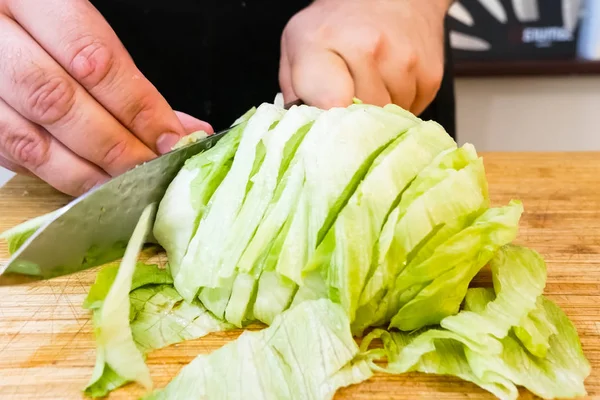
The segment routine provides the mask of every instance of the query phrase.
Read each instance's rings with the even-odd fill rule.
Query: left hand
[[[441,82],[444,66],[444,48],[443,21],[451,0],[317,0],[290,19],[283,33],[279,78],[282,91],[286,102],[301,98],[305,103],[326,109],[337,106],[343,107],[351,104],[354,96],[366,103],[380,105],[394,103],[417,114],[421,113],[435,97]]]

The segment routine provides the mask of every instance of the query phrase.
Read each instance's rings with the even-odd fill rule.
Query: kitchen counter
[[[575,324],[582,340],[584,352],[592,366],[592,375],[585,381],[590,398],[600,398],[600,153],[483,153],[493,205],[507,204],[511,199],[523,200],[525,209],[517,242],[531,247],[542,254],[548,265],[547,296],[559,304]],[[91,376],[95,358],[95,347],[90,315],[80,306],[96,274],[93,269],[69,276],[24,286],[0,288],[0,399],[61,399],[82,398],[81,391]],[[367,382],[339,391],[335,399],[492,399],[491,395],[472,384],[452,378],[420,374],[397,376],[377,374]],[[66,204],[68,199],[41,182],[28,177],[16,177],[0,190],[0,231]],[[156,387],[162,387],[198,354],[216,349],[239,335],[239,331],[215,334],[151,353],[147,359]],[[136,385],[130,385],[113,393],[113,399],[137,398],[142,392]],[[489,272],[484,269],[476,279],[478,284],[491,282]],[[9,256],[3,243],[0,247],[0,262],[5,262]]]

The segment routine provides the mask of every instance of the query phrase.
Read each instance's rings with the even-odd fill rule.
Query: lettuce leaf
[[[230,168],[242,134],[247,124],[246,120],[242,120],[213,147],[188,159],[183,167],[168,187],[159,205],[153,231],[154,236],[162,247],[166,250],[172,275],[176,276],[179,271],[180,265],[190,242],[197,229],[199,221],[203,216],[210,199],[225,177]],[[250,109],[245,118],[250,118],[255,111]]]
[[[111,264],[106,266],[102,267],[96,276],[95,282],[91,287],[83,303],[83,308],[88,309],[100,309],[117,275],[119,268],[119,264]],[[130,291],[132,291],[143,286],[153,284],[171,284],[173,281],[170,273],[167,269],[161,268],[154,264],[150,265],[143,262],[137,262],[133,273]]]
[[[351,320],[353,320],[361,293],[373,262],[373,251],[386,217],[398,202],[402,193],[420,171],[425,167],[442,151],[456,147],[455,143],[439,125],[432,122],[428,122],[409,129],[406,134],[399,137],[378,156],[357,189],[339,214],[334,224],[317,249],[312,261],[303,270],[323,269],[327,276],[331,299],[340,303],[346,310]]]
[[[428,325],[440,323],[442,319],[458,312],[461,303],[466,295],[469,284],[482,267],[490,261],[498,249],[514,240],[518,231],[518,225],[523,209],[521,203],[513,201],[508,206],[488,210],[469,227],[441,246],[433,254],[436,258],[435,267],[451,268],[435,277],[412,299],[404,305],[400,309],[390,322],[390,327],[396,327],[401,330],[412,330]],[[401,279],[400,275],[397,280],[397,287]],[[427,314],[421,311],[427,309]],[[440,255],[440,259],[435,256]]]
[[[485,309],[478,312],[464,311],[454,316],[449,316],[441,321],[441,326],[483,344],[490,334],[497,338],[505,338],[512,326],[516,326],[532,311],[536,308],[536,301],[543,291],[546,281],[546,265],[538,253],[527,248],[513,245],[506,245],[499,250],[490,263],[494,285],[494,289],[497,294],[496,298],[488,303]],[[469,298],[467,304],[472,303]]]
[[[382,325],[391,319],[400,309],[406,292],[394,287],[400,285],[397,278],[418,250],[447,223],[474,215],[488,207],[487,185],[481,182],[485,174],[482,161],[465,149],[458,149],[441,156],[429,167],[422,171],[403,194],[398,207],[392,211],[382,230],[378,243],[378,257],[377,264],[361,295],[353,330],[358,333],[370,326]],[[411,296],[404,300],[405,304],[419,292],[414,291]],[[440,180],[430,178],[437,175],[444,177]],[[444,265],[435,265],[436,269]]]
[[[398,137],[415,125],[415,121],[384,110],[374,106],[359,105],[347,107],[348,112],[338,118],[319,118],[316,122],[298,151],[305,173],[305,183],[299,198],[299,204],[294,214],[277,262],[276,271],[299,284],[302,282],[303,271],[321,242],[352,195],[378,155],[383,151]],[[324,116],[332,111],[327,111]]]
[[[331,399],[338,389],[368,379],[372,374],[366,361],[357,358],[359,350],[350,333],[349,322],[343,310],[328,300],[320,300],[312,302],[305,302],[279,315],[270,327],[258,332],[244,332],[238,339],[207,355],[200,355],[188,365],[163,389],[149,395],[145,399],[171,399],[175,398],[190,399],[204,398],[225,399]]]
[[[192,303],[184,302],[182,296],[170,285],[151,285],[134,290],[130,295],[131,301],[137,311],[130,325],[134,341],[139,349],[145,353],[168,346],[172,344],[202,337],[210,333],[232,329],[232,325],[223,322],[215,317],[197,300]]]
[[[428,330],[421,330],[411,333],[394,331],[390,332],[378,329],[368,335],[361,344],[361,349],[367,353],[371,359],[371,368],[375,371],[391,374],[403,374],[409,372],[420,372],[432,374],[454,376],[477,385],[502,399],[516,399],[518,395],[518,390],[514,383],[501,376],[490,376],[487,380],[479,377],[473,372],[466,354],[466,349],[472,348],[483,350],[480,345],[450,331],[434,329]],[[382,339],[384,349],[366,351],[374,339]],[[374,360],[380,361],[387,358],[387,365],[383,366],[376,364]]]
[[[487,340],[480,340],[485,334],[467,336],[442,328],[424,329],[411,333],[376,330],[366,337],[361,344],[361,349],[369,360],[373,370],[396,374],[412,371],[455,376],[474,383],[503,399],[518,399],[518,386],[523,386],[535,394],[543,398],[567,398],[586,395],[584,382],[590,371],[590,366],[583,353],[576,329],[561,309],[548,299],[540,295],[536,312],[551,324],[555,333],[549,336],[549,346],[543,358],[529,353],[511,330],[504,338],[498,339],[489,334]],[[493,289],[481,288],[469,289],[466,299],[467,312],[481,315],[489,313],[489,305],[496,299]],[[384,349],[368,349],[375,338],[382,338]],[[491,351],[488,347],[495,340],[499,351]],[[387,358],[387,365],[382,366],[378,363]]]
[[[114,381],[115,375],[126,381],[136,381],[147,389],[151,389],[153,384],[142,354],[136,346],[129,325],[130,302],[129,295],[138,255],[151,228],[156,205],[152,204],[145,208],[132,235],[117,273],[100,307],[93,313],[97,350],[96,368],[85,392],[96,396],[100,390],[98,386],[114,387],[114,383],[105,383],[104,372],[106,370],[110,382]]]
[[[263,136],[269,134],[271,126],[283,116],[285,110],[266,103],[257,108],[255,115],[250,118],[244,130],[230,170],[213,195],[183,258],[179,272],[175,277],[175,286],[180,294],[190,303],[202,287],[217,288],[222,280],[231,276],[231,270],[224,274],[220,274],[220,259],[223,254],[227,236],[242,205],[247,192],[247,187],[257,159],[257,148]]]

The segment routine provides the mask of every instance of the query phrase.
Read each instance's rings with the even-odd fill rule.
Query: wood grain
[[[518,242],[534,248],[543,255],[548,265],[547,295],[561,306],[576,325],[581,338],[585,353],[592,365],[592,374],[585,382],[591,400],[600,398],[600,153],[491,153],[484,156],[493,205],[505,204],[512,199],[521,199],[525,207]],[[91,270],[70,276],[24,286],[0,288],[0,399],[73,399],[82,397],[81,390],[91,375],[95,354],[91,320],[81,304],[95,276],[95,271]],[[392,376],[378,374],[365,383],[341,390],[335,398],[342,399],[492,399],[490,395],[473,385],[451,378],[420,374]],[[17,177],[0,190],[0,231],[31,218],[64,205],[68,199],[33,178]],[[154,352],[148,359],[155,385],[161,388],[186,364],[198,354],[208,352],[237,337],[239,332],[216,334]],[[109,397],[116,399],[137,398],[142,392],[136,385],[130,385]],[[476,279],[478,283],[490,281],[489,273],[482,273]],[[6,246],[0,248],[0,263],[7,260]],[[532,398],[526,392],[521,398]]]

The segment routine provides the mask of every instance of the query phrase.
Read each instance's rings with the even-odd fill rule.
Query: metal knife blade
[[[113,253],[115,259],[123,255],[116,250],[125,246],[143,210],[147,205],[161,200],[168,186],[188,158],[212,147],[229,131],[229,129],[176,150],[136,167],[79,197],[63,208],[33,235],[23,245],[12,257],[6,266],[0,268],[0,285],[13,283],[15,278],[3,280],[4,272],[8,272],[29,275],[33,278],[44,279],[71,273],[95,265],[94,255]]]
[[[142,212],[147,205],[160,202],[168,186],[182,167],[188,158],[212,147],[232,129],[230,128],[204,139],[180,148],[134,168],[83,195],[56,212],[51,219],[42,226],[22,245],[5,266],[0,266],[0,286],[11,285],[65,275],[115,260],[121,257]],[[303,103],[299,100],[284,105],[285,110]],[[152,236],[149,241],[155,241]]]

